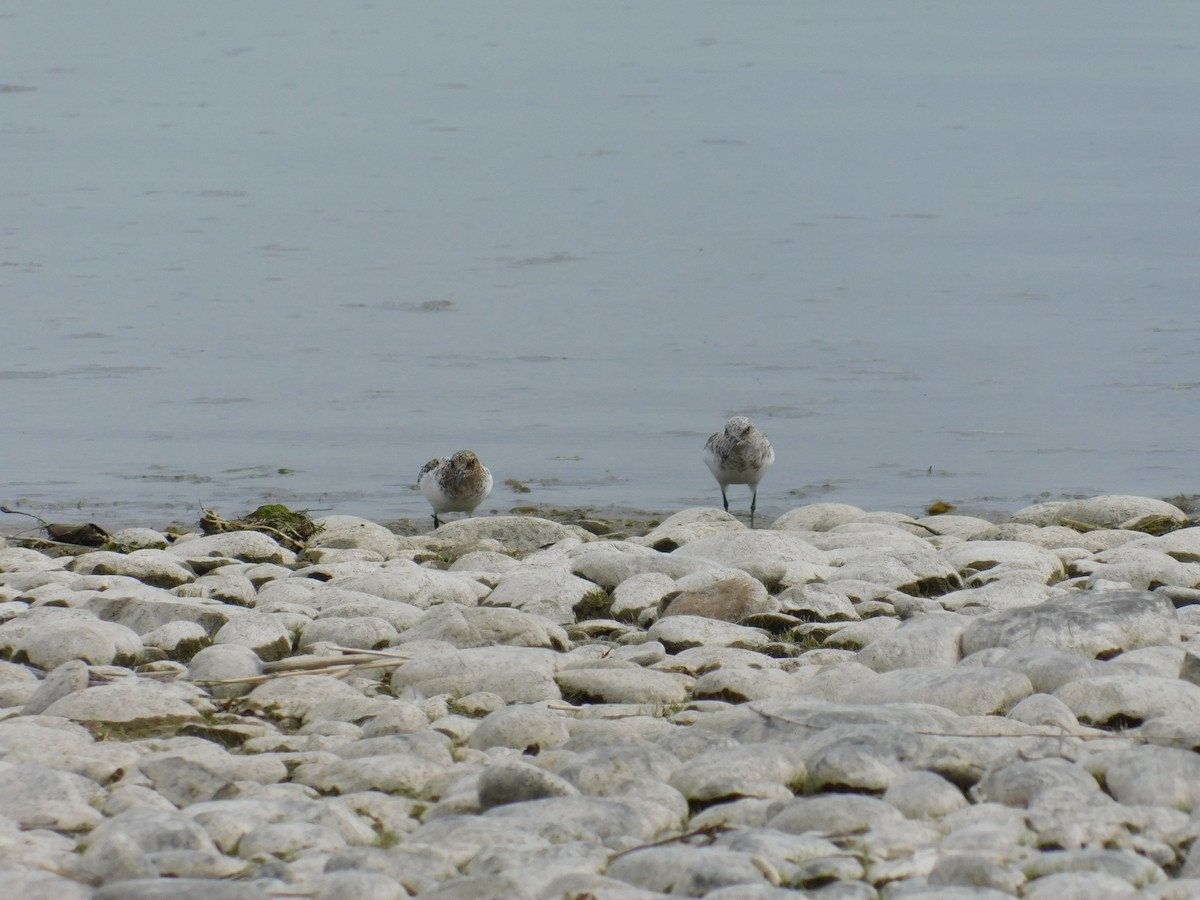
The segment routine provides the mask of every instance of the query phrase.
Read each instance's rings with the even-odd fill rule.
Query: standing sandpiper
[[[440,515],[450,512],[472,513],[489,494],[493,485],[492,475],[472,450],[461,450],[449,458],[435,458],[426,463],[419,473],[418,482],[421,491],[433,508],[434,528],[441,527]]]
[[[754,426],[750,419],[743,416],[734,416],[728,420],[723,430],[710,436],[705,445],[704,458],[708,467],[720,485],[725,512],[730,508],[725,490],[729,484],[748,484],[751,488],[750,525],[753,529],[758,484],[765,472],[774,463],[774,451],[767,437]]]

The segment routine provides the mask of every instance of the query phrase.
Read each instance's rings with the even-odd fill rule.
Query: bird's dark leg
[[[435,512],[433,516],[434,528],[439,528],[441,523],[437,514]]]
[[[750,526],[753,530],[756,505],[756,500],[757,490],[755,486],[752,490],[752,500],[750,510]]]
[[[725,488],[722,485],[721,489],[724,509],[728,513],[729,507]]]

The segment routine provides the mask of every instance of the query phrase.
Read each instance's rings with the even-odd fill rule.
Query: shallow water
[[[268,500],[387,520],[428,515],[412,482],[426,459],[470,446],[491,466],[498,485],[483,511],[526,503],[670,510],[720,500],[700,453],[705,438],[733,413],[750,414],[776,445],[777,464],[761,485],[764,514],[819,499],[916,513],[936,497],[973,509],[1012,510],[1040,497],[1109,492],[1166,496],[1195,490],[1200,193],[1197,183],[1200,5],[1179,3],[801,4],[763,3],[335,5],[316,3],[13,3],[0,12],[0,293],[6,336],[0,371],[0,501],[32,511],[115,524],[195,520],[202,504],[231,517]]]

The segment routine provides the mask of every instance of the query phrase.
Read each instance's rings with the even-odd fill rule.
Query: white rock
[[[904,821],[903,815],[894,807],[882,800],[866,796],[846,795],[828,795],[826,796],[799,797],[785,803],[767,823],[768,827],[794,834],[810,832],[840,835],[864,832],[884,824],[900,823]]]
[[[952,812],[967,806],[968,801],[959,788],[933,772],[921,771],[910,771],[899,774],[888,786],[881,799],[895,807],[905,816],[912,819],[940,819]]]
[[[217,631],[213,639],[213,645],[234,644],[249,647],[265,662],[280,660],[293,651],[294,635],[287,619],[282,614],[247,611],[233,617]]]
[[[1032,760],[1015,760],[988,771],[972,791],[978,801],[999,803],[1012,807],[1029,807],[1038,801],[1040,796],[1046,791],[1063,790],[1079,799],[1090,794],[1099,794],[1100,788],[1095,779],[1087,770],[1064,759],[1049,758]]]
[[[311,823],[286,822],[262,825],[252,830],[243,837],[238,847],[238,854],[246,859],[266,858],[293,859],[306,852],[328,853],[346,847],[346,842],[343,837],[331,828]]]
[[[845,523],[862,521],[869,515],[865,511],[853,505],[837,503],[815,503],[796,508],[784,514],[773,523],[772,528],[778,530],[809,532],[824,532]]]
[[[1035,572],[1047,583],[1066,577],[1061,559],[1049,549],[1012,541],[965,541],[940,551],[942,557],[964,577],[973,576],[972,581],[981,584],[1008,576],[1015,572]]]
[[[141,639],[144,646],[160,649],[171,659],[185,661],[189,659],[197,652],[210,644],[209,634],[203,626],[194,622],[178,621],[169,623],[142,635]]]
[[[1098,725],[1131,720],[1138,722],[1173,714],[1185,713],[1191,715],[1200,714],[1200,687],[1185,681],[1151,676],[1119,675],[1078,678],[1063,685],[1054,692],[1055,696],[1068,706],[1081,722]]]
[[[682,510],[670,516],[644,536],[633,541],[667,553],[679,547],[696,540],[717,534],[745,531],[746,527],[734,516],[725,511],[707,507],[697,507]]]
[[[691,541],[679,548],[673,555],[708,559],[724,567],[741,569],[765,584],[785,587],[826,578],[832,570],[823,553],[797,535],[767,530],[731,530]]]
[[[214,634],[239,611],[214,600],[179,597],[166,590],[139,585],[135,588],[122,587],[97,593],[88,597],[82,607],[104,620],[120,624],[139,634],[146,634],[174,622],[187,621],[201,625],[209,635]]]
[[[302,677],[273,679],[253,688],[243,701],[247,709],[256,711],[273,719],[302,724],[315,721],[351,721],[378,712],[370,700],[352,686],[334,677],[323,675],[307,675]]]
[[[674,615],[658,620],[648,630],[649,638],[659,641],[672,652],[697,646],[720,646],[753,649],[765,647],[771,640],[762,630],[693,615]]]
[[[921,703],[941,706],[963,715],[988,715],[1007,710],[1034,692],[1029,679],[1019,673],[1004,669],[955,666],[921,666],[885,672],[859,685],[847,695],[846,702],[871,704],[886,703]]]
[[[1073,566],[1078,573],[1088,576],[1086,582],[1089,587],[1095,587],[1101,580],[1124,583],[1136,590],[1150,590],[1163,585],[1190,587],[1200,586],[1200,564],[1180,562],[1173,557],[1150,547],[1131,544],[1097,554],[1089,560],[1080,558]]]
[[[92,889],[85,884],[67,877],[61,877],[48,871],[26,870],[11,868],[0,869],[0,881],[12,897],[18,897],[24,900],[89,900],[93,896]]]
[[[206,561],[216,559],[229,559],[290,565],[296,563],[296,554],[280,545],[276,540],[264,533],[251,530],[241,530],[203,536],[189,536],[179,539],[166,550],[194,567],[207,568]]]
[[[499,646],[437,652],[417,658],[401,667],[392,675],[391,685],[396,692],[415,691],[420,695],[453,694],[463,695],[483,690],[493,691],[511,703],[533,703],[546,700],[561,700],[561,694],[554,678],[556,664],[554,652],[542,649]]]
[[[878,616],[843,625],[823,642],[826,647],[859,650],[892,633],[900,627],[900,620],[891,617]]]
[[[42,669],[52,669],[72,659],[81,659],[96,665],[127,664],[135,661],[144,650],[140,638],[131,630],[115,623],[101,621],[88,611],[38,606],[0,625],[0,652],[22,661],[26,660]]]
[[[365,519],[346,515],[330,515],[314,521],[322,528],[308,542],[308,548],[363,549],[374,551],[387,560],[399,552],[399,540],[396,535],[383,526]]]
[[[1135,748],[1094,756],[1085,762],[1087,769],[1097,776],[1103,778],[1106,789],[1119,803],[1130,806],[1172,807],[1192,814],[1200,805],[1200,760],[1193,751],[1171,747],[1140,746]]]
[[[109,551],[96,551],[79,555],[69,565],[70,571],[80,574],[108,574],[129,576],[154,587],[169,588],[195,580],[196,574],[193,569],[169,550],[142,549],[126,554]]]
[[[78,659],[73,659],[59,665],[49,672],[25,702],[22,713],[27,716],[38,715],[60,698],[84,689],[88,686],[89,672],[87,664]]]
[[[493,762],[480,773],[478,784],[479,801],[482,809],[486,810],[502,805],[552,797],[578,796],[580,791],[567,781],[543,769],[514,757],[507,757]]]
[[[203,712],[211,712],[212,706],[191,686],[142,682],[100,685],[66,695],[53,703],[43,713],[47,716],[59,716],[96,728],[119,732],[125,730],[140,732],[157,729],[175,729],[184,724],[201,720]]]
[[[581,546],[568,553],[573,573],[610,591],[632,576],[647,573],[658,573],[676,579],[695,572],[719,568],[716,564],[704,559],[691,559],[670,553],[665,553],[636,543],[617,541],[604,541]]]
[[[214,599],[224,603],[253,608],[257,600],[255,584],[241,573],[224,570],[233,567],[227,566],[222,569],[213,571],[199,577],[188,585],[181,585],[173,590],[179,595],[186,592],[186,596]]]
[[[570,624],[590,607],[604,605],[605,591],[596,584],[572,574],[565,569],[515,570],[500,577],[495,587],[483,602],[486,606],[509,607],[530,613],[559,625]]]
[[[472,749],[487,750],[496,747],[505,747],[524,751],[532,747],[540,751],[561,745],[570,738],[569,728],[561,715],[540,705],[514,704],[497,710],[484,717],[471,735],[468,744]]]
[[[1068,501],[1056,510],[1057,524],[1070,524],[1079,523],[1093,527],[1137,530],[1164,521],[1181,526],[1187,519],[1186,514],[1176,507],[1164,501],[1151,498],[1121,495],[1105,495],[1082,500]]]
[[[42,765],[26,763],[0,767],[0,808],[5,816],[26,829],[46,828],[69,833],[89,830],[99,824],[103,817],[93,806],[102,794],[99,785],[81,776],[59,772]]]
[[[996,525],[988,520],[977,517],[953,514],[943,514],[923,517],[917,520],[917,524],[926,527],[931,534],[942,536],[953,536],[963,540],[986,539],[996,529]]]
[[[842,565],[866,552],[895,556],[910,553],[934,553],[935,549],[926,534],[917,535],[902,527],[867,521],[841,524],[828,530],[811,535],[809,541],[824,552],[829,563],[835,565]]]
[[[648,572],[631,576],[616,586],[612,593],[610,613],[618,621],[635,621],[639,615],[647,610],[656,610],[665,596],[675,590],[675,581],[667,575],[656,572]]]
[[[704,848],[676,844],[637,850],[617,858],[607,869],[610,876],[650,890],[685,896],[714,896],[715,890],[727,886],[766,885],[770,883],[761,863],[748,853],[716,847]]]
[[[794,790],[804,783],[806,771],[801,755],[794,747],[772,741],[728,749],[720,748],[693,758],[676,768],[669,782],[691,802],[708,804],[740,797],[759,797],[779,800],[790,798]]]
[[[370,594],[387,600],[410,604],[423,610],[441,603],[456,603],[469,606],[477,605],[477,596],[470,580],[459,575],[423,568],[410,564],[374,570],[366,574],[338,577],[329,582],[331,587]]]
[[[261,675],[263,671],[262,661],[252,648],[238,644],[225,644],[203,648],[189,662],[187,677],[194,682],[213,682],[251,678]],[[219,698],[241,696],[250,692],[253,684],[214,684],[205,686],[213,696]]]
[[[389,646],[398,636],[396,628],[382,618],[361,615],[350,617],[326,617],[310,622],[303,627],[297,645],[297,649],[304,649],[320,643],[329,643],[352,648],[376,650]]]
[[[1034,606],[1011,609],[979,617],[964,631],[962,638],[963,654],[969,655],[987,647],[1023,648],[1028,647],[1055,648],[1091,657],[1106,657],[1138,647],[1174,643],[1179,639],[1179,625],[1173,604],[1159,593],[1112,591],[1073,594],[1047,601]]]
[[[593,541],[595,537],[579,526],[563,524],[532,516],[479,516],[445,523],[437,532],[438,537],[457,545],[468,545],[490,540],[495,541],[511,552],[526,553],[566,540]]]
[[[934,613],[909,620],[893,631],[876,639],[858,653],[858,661],[876,671],[881,672],[926,665],[953,665],[961,659],[960,638],[971,619],[951,613]]]
[[[563,669],[556,674],[556,681],[564,696],[574,702],[587,703],[642,703],[662,705],[682,704],[690,699],[693,679],[685,675],[644,669],[631,665],[630,667],[578,668]]]
[[[460,649],[501,645],[513,647],[538,647],[565,651],[572,645],[564,629],[542,617],[515,609],[482,607],[465,607],[454,604],[443,604],[427,610],[419,620],[397,637],[397,645],[421,641],[444,641]]]
[[[1026,573],[1014,572],[1007,577],[978,586],[955,591],[940,596],[936,599],[942,607],[951,612],[982,610],[999,611],[1038,605],[1050,599],[1065,597],[1067,593],[1064,589],[1046,585],[1043,575],[1039,572],[1030,571]]]

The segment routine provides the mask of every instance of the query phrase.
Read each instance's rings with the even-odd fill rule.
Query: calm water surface
[[[483,511],[526,503],[670,510],[720,500],[700,453],[705,438],[733,413],[749,413],[774,441],[778,459],[759,496],[767,514],[819,499],[915,513],[937,497],[969,509],[1011,510],[1044,496],[1108,492],[1166,496],[1197,491],[1200,382],[1200,186],[1194,167],[1200,155],[1200,4],[765,2],[438,4],[15,2],[0,5],[0,173],[0,500],[59,520],[85,518],[111,525],[194,521],[202,504],[232,517],[268,500],[392,521],[429,513],[412,482],[426,459],[470,446],[492,467],[498,486]]]

